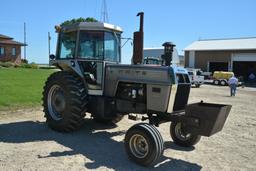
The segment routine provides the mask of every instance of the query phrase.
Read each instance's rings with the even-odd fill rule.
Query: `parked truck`
[[[124,65],[120,64],[121,55],[120,53],[122,28],[109,24],[97,22],[88,23],[83,22],[61,27],[57,30],[58,34],[58,39],[56,55],[50,55],[50,64],[57,67],[61,70],[49,76],[45,84],[43,94],[43,108],[48,126],[54,130],[62,132],[67,132],[74,131],[80,128],[83,123],[83,119],[85,115],[89,115],[96,121],[104,121],[104,123],[115,123],[119,121],[126,115],[133,120],[141,119],[143,122],[133,125],[126,133],[124,140],[124,147],[129,159],[143,166],[148,166],[156,164],[159,158],[163,154],[164,148],[164,142],[160,133],[157,128],[160,123],[171,122],[170,129],[170,134],[175,144],[183,146],[192,146],[199,142],[201,136],[210,136],[222,130],[227,117],[231,109],[230,105],[206,103],[202,102],[191,104],[187,104],[191,85],[187,71],[184,68],[172,66],[172,52],[175,45],[170,43],[166,44],[165,49],[163,66],[152,66],[143,64],[143,19],[144,13],[139,13],[140,19],[140,30],[134,33],[134,51],[131,65]]]
[[[203,84],[204,84],[204,75],[203,77],[201,73],[202,73],[201,69],[187,68],[186,68],[188,72],[191,84],[193,87],[193,85],[198,88]]]

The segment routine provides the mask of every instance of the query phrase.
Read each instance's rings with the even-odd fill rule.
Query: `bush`
[[[26,68],[37,69],[40,67],[36,64],[34,63],[29,64],[23,63],[18,67],[22,68]]]
[[[22,62],[20,65],[16,64],[12,62],[0,62],[0,67],[3,68],[1,67],[8,68],[14,67],[17,68],[26,68],[37,69],[40,67],[35,63],[33,62],[29,64],[25,63]]]
[[[11,62],[1,62],[0,65],[2,67],[8,68],[16,66],[15,65],[15,64]]]
[[[29,64],[23,63],[18,67],[23,68],[31,68],[31,66]]]
[[[21,63],[23,63],[28,64],[28,60],[26,59],[21,59]]]
[[[40,67],[38,65],[32,62],[32,63],[28,65],[30,65],[32,69],[38,69]]]
[[[19,68],[21,66],[19,64],[15,64],[14,66],[15,68]]]
[[[53,66],[41,66],[38,68],[43,69],[57,69],[57,67]]]

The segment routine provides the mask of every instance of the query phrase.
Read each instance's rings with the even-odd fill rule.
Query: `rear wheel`
[[[220,85],[225,86],[227,85],[227,82],[225,80],[221,80],[220,83]]]
[[[146,166],[154,165],[162,154],[163,152],[163,140],[158,130],[152,125],[145,123],[140,123],[131,127],[127,132],[125,136],[125,148],[126,152],[128,155],[129,159],[141,165]]]
[[[47,124],[49,125],[49,127],[55,130],[63,132],[68,132],[73,131],[77,129],[82,125],[84,116],[87,109],[88,98],[87,97],[87,91],[83,83],[79,77],[69,72],[64,71],[60,71],[52,74],[48,79],[45,84],[43,94],[43,106]]]
[[[172,122],[170,128],[170,133],[173,140],[176,144],[181,146],[188,147],[192,146],[198,143],[201,138],[201,136],[199,135],[195,135],[191,133],[185,132],[183,129],[183,124],[180,122]]]
[[[215,80],[213,81],[214,85],[219,85],[219,83],[220,85],[219,80]]]

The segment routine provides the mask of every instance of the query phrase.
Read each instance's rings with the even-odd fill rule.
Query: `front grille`
[[[183,110],[185,109],[185,105],[187,104],[189,96],[190,90],[190,86],[192,85],[188,84],[178,84],[177,92],[176,93],[175,100],[173,108],[173,111]]]

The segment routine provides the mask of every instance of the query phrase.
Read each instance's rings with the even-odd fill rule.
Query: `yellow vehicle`
[[[229,77],[230,78],[235,74],[232,72],[216,71],[215,71],[213,75],[213,80],[214,78],[213,84],[217,85],[221,85],[224,86],[228,84]]]

